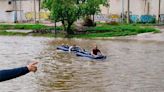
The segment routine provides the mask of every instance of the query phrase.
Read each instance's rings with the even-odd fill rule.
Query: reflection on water
[[[39,69],[37,73],[33,74],[31,73],[25,76],[12,80],[0,83],[0,92],[163,92],[164,90],[164,55],[164,51],[163,42],[146,42],[122,40],[123,41],[115,40],[93,40],[71,39],[50,39],[46,38],[26,37],[0,37],[0,59],[1,65],[0,69],[11,67],[15,67],[27,64],[29,59],[40,59]],[[93,60],[85,58],[77,57],[72,53],[59,52],[55,50],[57,45],[64,44],[73,44],[75,43],[88,50],[90,50],[95,42],[97,43],[102,52],[107,56],[107,60]]]

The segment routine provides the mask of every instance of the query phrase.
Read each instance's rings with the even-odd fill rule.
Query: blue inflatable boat
[[[69,51],[69,47],[71,46],[65,45],[61,45],[63,46],[59,46],[58,45],[57,50],[68,51]],[[77,47],[74,49],[70,51],[75,52],[79,52],[81,50],[79,49],[81,48]]]
[[[69,51],[69,46],[65,45],[61,45],[63,46],[59,46],[58,45],[57,50],[68,51]]]
[[[95,56],[91,55],[91,53],[84,51],[86,52],[76,52],[76,56],[85,57],[93,59],[106,59],[106,56],[100,55]]]
[[[77,48],[72,50],[72,53],[73,51],[76,55],[77,56],[82,57],[86,57],[92,59],[106,59],[106,56],[100,55],[95,56],[91,55],[91,53],[84,50],[83,51],[79,48],[81,47],[77,47]],[[63,46],[59,46],[58,45],[57,50],[67,51],[65,52],[69,51],[69,47],[71,46],[65,45],[61,45]]]

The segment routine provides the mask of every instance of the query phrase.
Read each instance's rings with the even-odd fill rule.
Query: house
[[[36,18],[36,13],[40,12],[39,11],[39,2],[40,4],[39,0],[0,0],[0,22],[9,22],[7,23],[14,22],[21,22],[30,20],[26,17],[28,17],[28,13],[33,13],[33,15],[31,19],[31,20],[35,20]]]

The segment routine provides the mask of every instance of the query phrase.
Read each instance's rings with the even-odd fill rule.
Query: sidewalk
[[[32,30],[6,30],[6,32],[12,32],[25,33],[29,33],[34,31]]]

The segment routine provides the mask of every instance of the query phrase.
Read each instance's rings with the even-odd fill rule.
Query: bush
[[[87,16],[84,20],[83,26],[92,27],[97,25],[92,21],[94,20],[92,20],[88,17]]]
[[[119,25],[119,23],[115,21],[110,21],[112,22],[107,22],[108,25]]]

